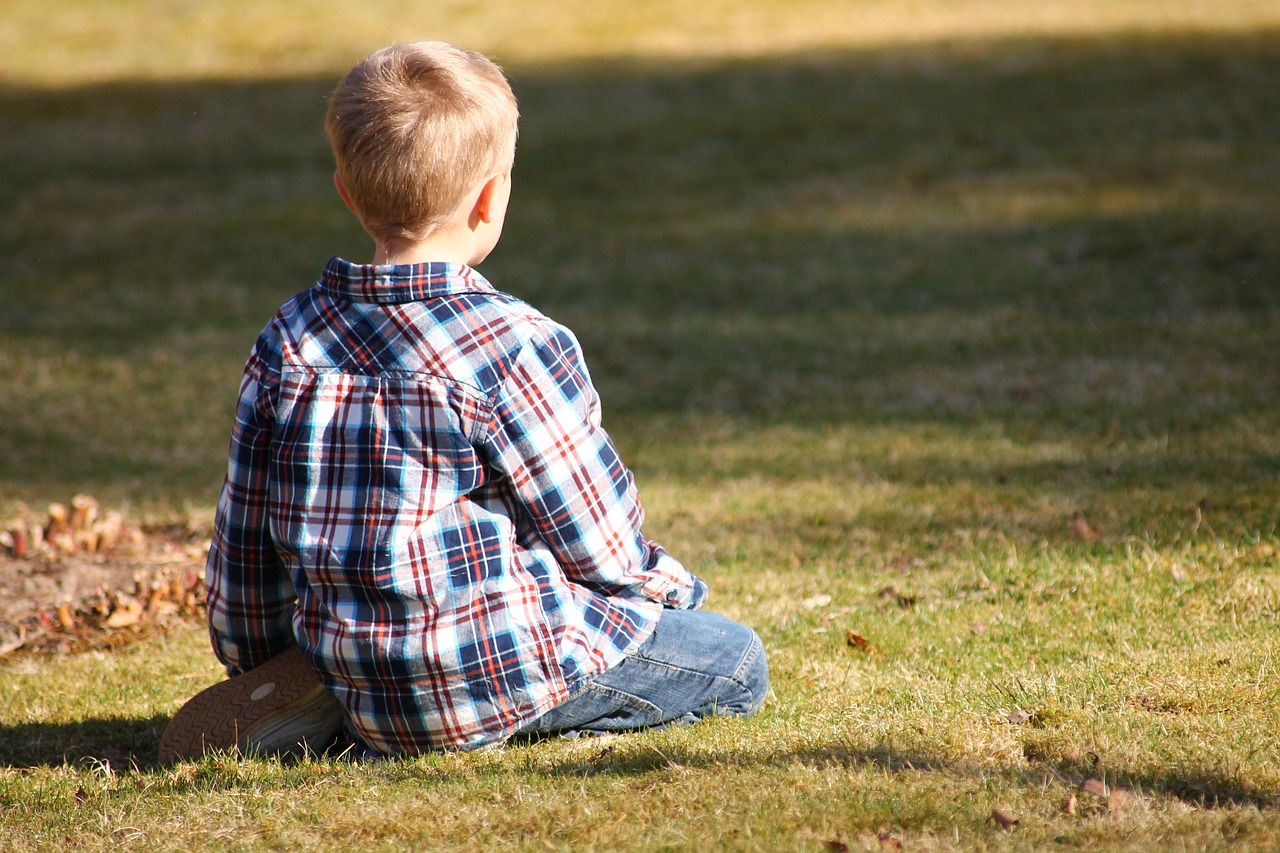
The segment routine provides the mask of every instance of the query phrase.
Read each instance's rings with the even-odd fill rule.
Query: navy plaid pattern
[[[501,739],[566,699],[585,680],[615,665],[648,638],[664,607],[697,608],[706,598],[706,586],[641,531],[643,513],[632,477],[601,425],[598,400],[573,334],[463,265],[368,266],[334,258],[314,287],[287,301],[259,338],[245,368],[207,570],[209,621],[215,652],[233,675],[259,665],[297,641],[342,703],[357,734],[374,749],[388,753],[472,747]]]

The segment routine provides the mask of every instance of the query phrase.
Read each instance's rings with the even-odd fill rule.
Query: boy
[[[598,400],[572,334],[515,297],[497,291],[474,269],[499,241],[509,197],[517,128],[517,103],[501,71],[486,59],[439,42],[388,47],[356,66],[331,97],[325,126],[337,163],[334,186],[376,244],[371,265],[331,259],[317,285],[289,300],[263,332],[246,366],[207,570],[209,621],[214,650],[232,677],[197,696],[179,711],[161,739],[161,760],[173,761],[217,747],[277,751],[329,745],[341,728],[361,754],[405,754],[496,745],[513,735],[614,731],[758,710],[768,688],[767,664],[754,631],[701,609],[707,586],[640,531],[643,515],[633,480],[600,423]]]

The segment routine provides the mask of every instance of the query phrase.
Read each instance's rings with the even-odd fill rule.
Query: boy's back
[[[599,424],[597,402],[572,335],[518,299],[497,292],[478,272],[456,263],[374,269],[333,259],[317,286],[291,299],[263,333],[249,362],[236,419],[227,489],[210,565],[210,617],[220,657],[237,670],[250,669],[296,640],[319,666],[362,739],[380,751],[471,745],[501,737],[563,700],[581,681],[617,663],[644,638],[662,606],[696,605],[693,580],[680,564],[639,535],[641,511],[632,479]],[[263,541],[261,524],[235,525],[236,513],[267,513],[272,539]],[[255,581],[264,577],[290,581],[270,593]]]
[[[519,733],[614,730],[754,711],[764,699],[768,672],[759,638],[747,627],[699,610],[707,587],[641,532],[643,514],[632,477],[602,427],[597,397],[573,335],[518,299],[496,291],[474,268],[498,243],[508,203],[518,113],[502,72],[484,58],[435,42],[388,47],[356,66],[331,98],[326,127],[337,160],[336,189],[375,241],[372,265],[331,259],[316,285],[287,303],[262,333],[245,369],[207,571],[211,633],[215,650],[233,677],[190,701],[167,728],[160,752],[168,761],[218,746],[272,748],[330,737],[343,722],[356,745],[381,753],[476,747]]]

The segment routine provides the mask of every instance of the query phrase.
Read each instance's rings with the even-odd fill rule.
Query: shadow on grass
[[[1027,768],[978,766],[884,748],[857,750],[842,748],[787,751],[743,759],[724,754],[688,753],[669,748],[618,755],[616,739],[602,740],[598,748],[589,739],[582,742],[591,755],[571,757],[549,769],[530,771],[557,778],[580,778],[585,774],[639,776],[674,767],[704,769],[733,765],[785,767],[797,763],[808,766],[854,769],[867,766],[888,773],[936,773],[987,780],[998,776],[1006,785],[1042,788],[1051,783],[1074,792],[1086,779],[1102,777],[1109,787],[1139,794],[1171,797],[1201,808],[1252,806],[1259,808],[1280,808],[1280,793],[1258,789],[1192,765],[1166,772],[1130,772],[1121,767],[1103,767],[1077,762],[1028,761]],[[157,742],[169,718],[159,714],[150,718],[98,718],[67,724],[35,723],[0,727],[0,766],[23,769],[72,765],[84,768],[105,767],[116,773],[128,770],[145,772],[158,771]],[[371,772],[385,773],[399,762],[373,762]],[[537,749],[538,742],[512,744],[510,751]]]
[[[93,718],[71,723],[31,723],[15,725],[0,725],[0,765],[15,768],[106,765],[117,772],[131,768],[146,770],[158,767],[157,745],[160,735],[170,718],[162,714],[147,718]]]
[[[985,780],[1000,778],[1006,785],[1042,788],[1052,784],[1074,792],[1088,779],[1103,778],[1109,788],[1149,795],[1172,797],[1198,807],[1212,808],[1247,806],[1270,808],[1280,807],[1280,793],[1264,790],[1191,766],[1163,773],[1142,773],[1071,762],[1029,761],[1025,768],[981,766],[945,760],[923,753],[911,754],[885,747],[860,750],[838,748],[776,753],[753,759],[739,759],[721,754],[710,758],[704,752],[692,756],[670,748],[617,758],[611,745],[604,745],[589,758],[570,762],[551,771],[550,775],[577,779],[585,774],[640,775],[675,767],[704,769],[721,767],[727,764],[750,766],[768,765],[782,767],[794,764],[816,767],[853,769],[865,767],[888,773],[934,773]]]
[[[502,243],[483,272],[577,331],[619,443],[644,441],[647,419],[719,419],[737,424],[989,424],[1012,436],[1136,440],[1201,431],[1194,458],[1225,434],[1273,429],[1280,360],[1259,358],[1280,340],[1280,222],[1280,32],[981,41],[693,64],[614,61],[512,70],[524,117],[512,209]],[[8,263],[0,288],[2,494],[34,499],[75,489],[209,504],[222,472],[232,398],[245,351],[280,301],[310,283],[331,253],[362,259],[369,244],[332,192],[322,118],[329,78],[114,84],[53,91],[0,87],[0,158],[11,166],[0,192],[0,249]],[[1228,473],[1201,464],[1188,491],[1235,489],[1243,470],[1257,489],[1275,489],[1276,454],[1239,455]],[[934,458],[923,475],[939,483],[966,476],[965,459]],[[1158,450],[1143,457],[1145,468],[1173,477],[1184,460]]]
[[[854,310],[878,318],[946,311],[973,318],[1006,306],[1055,318],[1157,315],[1172,319],[1225,310],[1264,314],[1280,312],[1274,275],[1280,252],[1273,222],[1280,95],[1268,83],[1280,67],[1279,33],[1245,35],[979,42],[691,65],[608,62],[514,72],[524,117],[513,206],[501,249],[487,265],[497,283],[558,312],[613,320],[619,310],[662,321],[714,314],[771,321]],[[81,350],[124,353],[194,326],[226,333],[240,351],[282,298],[310,283],[329,253],[365,254],[366,240],[329,189],[331,162],[320,127],[329,78],[248,82],[120,83],[54,91],[0,87],[7,132],[0,149],[12,167],[0,198],[14,214],[0,230],[0,246],[10,261],[0,324],[22,340],[62,333]],[[758,349],[751,325],[712,338]],[[883,360],[919,360],[908,335]]]

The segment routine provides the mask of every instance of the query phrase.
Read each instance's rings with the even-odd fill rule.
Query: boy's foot
[[[321,750],[329,745],[342,727],[343,717],[339,702],[319,681],[302,651],[296,646],[243,675],[213,685],[189,700],[172,719],[160,738],[159,755],[160,762],[167,765],[186,758],[198,758],[209,750],[238,750],[242,753],[298,753],[308,749]]]

